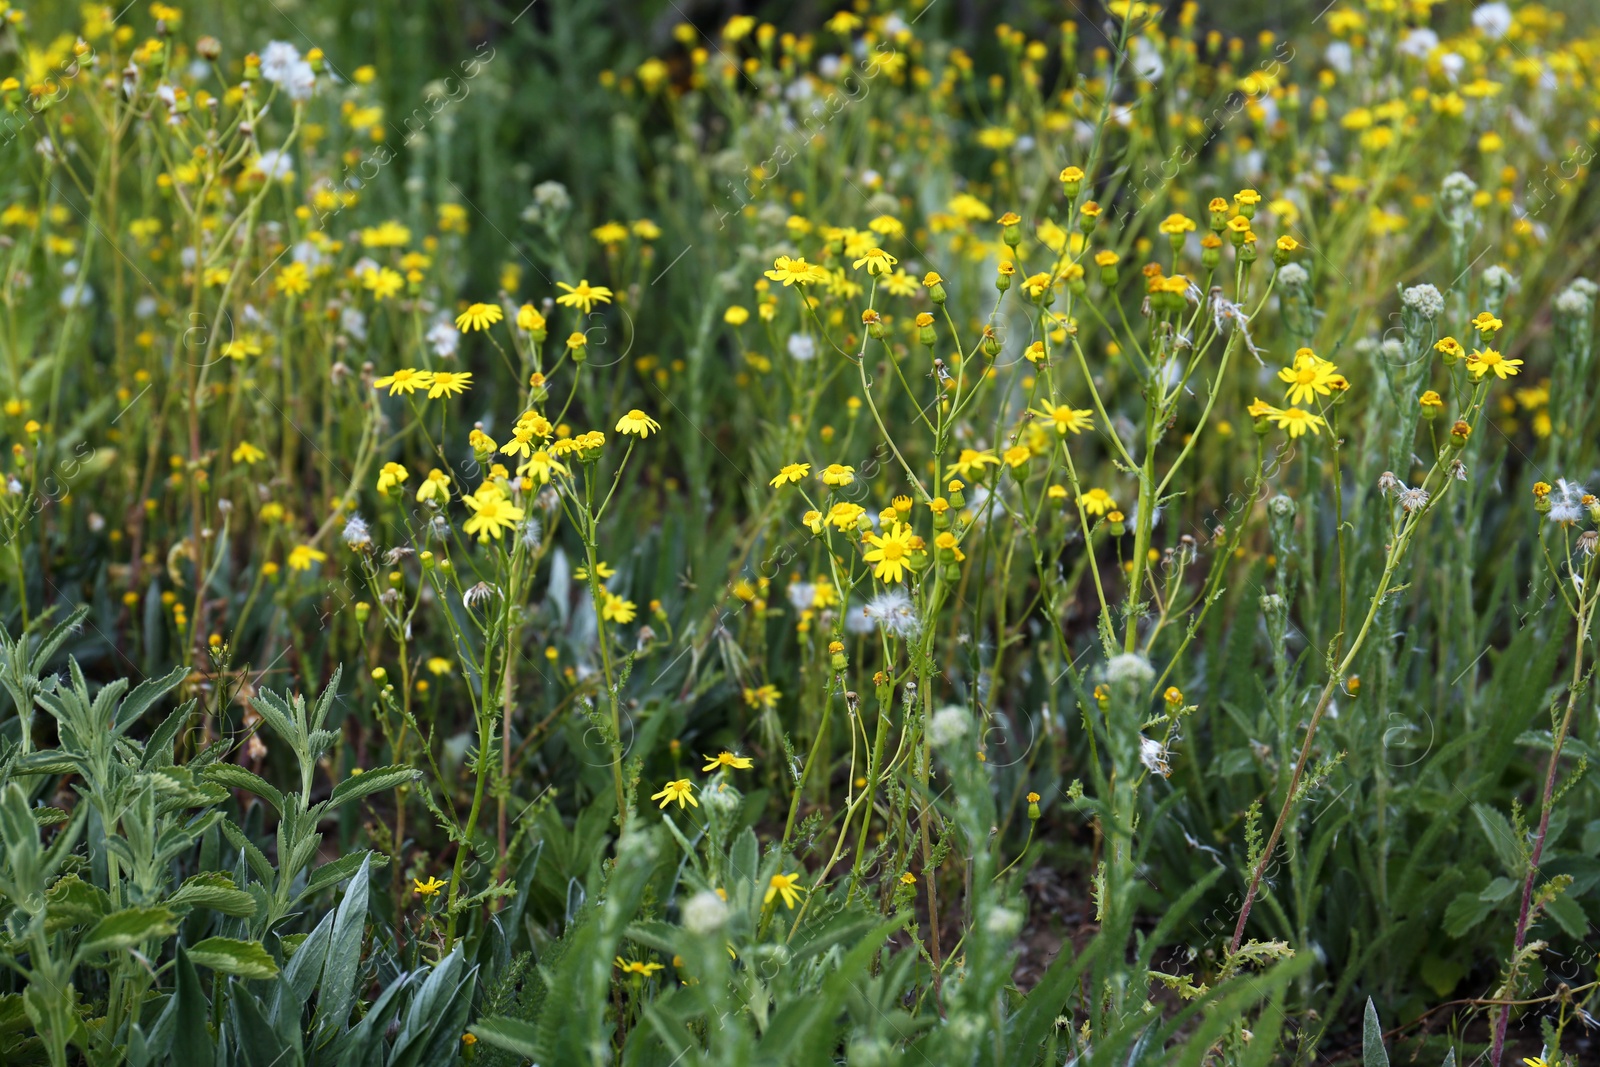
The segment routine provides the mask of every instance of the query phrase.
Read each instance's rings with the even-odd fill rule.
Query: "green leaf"
[[[376,870],[386,866],[388,859],[371,851],[361,851],[348,854],[315,868],[309,876],[297,899],[305,899],[354,876],[364,863],[370,863],[371,869]]]
[[[172,1047],[173,1063],[188,1063],[201,1064],[214,1062],[215,1053],[208,1026],[210,1019],[210,1005],[206,998],[198,976],[187,952],[180,946],[177,959],[175,1009],[177,1015]]]
[[[233,789],[241,789],[251,792],[265,800],[280,814],[285,810],[285,802],[282,793],[261,777],[246,769],[235,764],[219,763],[207,767],[203,774],[204,779]]]
[[[69,874],[58,880],[49,890],[46,897],[46,931],[52,933],[78,926],[87,926],[103,919],[111,911],[110,898],[104,891],[82,880],[75,874]]]
[[[235,887],[231,879],[225,875],[203,874],[191,878],[166,900],[167,905],[176,908],[189,908],[202,907],[234,917],[245,918],[253,917],[257,910],[256,901],[249,893]]]
[[[539,1054],[537,1047],[537,1028],[531,1023],[509,1017],[499,1016],[482,1019],[467,1029],[480,1040],[489,1045],[529,1059],[536,1059]]]
[[[1545,907],[1545,913],[1570,936],[1581,940],[1587,932],[1588,919],[1581,904],[1564,893],[1551,900]]]
[[[191,673],[188,667],[178,665],[164,677],[147,679],[126,696],[116,711],[113,732],[119,736],[141,719],[154,704],[180,685]]]
[[[1480,802],[1472,804],[1472,809],[1493,851],[1509,875],[1519,877],[1524,873],[1526,864],[1525,853],[1510,822],[1503,814],[1486,804]]]
[[[368,904],[370,865],[364,861],[340,903],[336,912],[319,990],[318,1012],[320,1025],[335,1030],[342,1030],[346,1025],[355,1000],[355,982],[361,959],[361,948]]]
[[[189,948],[188,957],[195,965],[207,967],[218,973],[232,975],[247,979],[268,979],[278,974],[278,965],[260,942],[221,937],[212,937],[201,941]]]
[[[1366,1006],[1363,1025],[1363,1067],[1389,1067],[1390,1061],[1384,1046],[1382,1028],[1373,1002],[1369,996]]]
[[[176,914],[164,907],[137,907],[120,911],[105,917],[88,932],[79,947],[78,954],[80,958],[103,952],[116,952],[131,948],[153,939],[168,937],[177,931]]]
[[[1459,939],[1484,920],[1495,907],[1494,902],[1484,901],[1479,893],[1468,891],[1457,895],[1446,908],[1443,920],[1444,931],[1451,938]]]
[[[329,810],[335,809],[348,802],[416,780],[421,773],[410,767],[394,765],[374,769],[350,776],[335,787],[328,801]]]

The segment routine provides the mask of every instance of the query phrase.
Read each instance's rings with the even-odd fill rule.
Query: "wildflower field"
[[[1600,415],[1594,317],[1600,273],[1600,11],[1589,1],[1435,0],[699,3],[682,0],[130,4],[0,3],[0,963],[0,1063],[51,1067],[553,1065],[1574,1065],[1600,1061],[1600,805],[1595,616],[1600,587]]]

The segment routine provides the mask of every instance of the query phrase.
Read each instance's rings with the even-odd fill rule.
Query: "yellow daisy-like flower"
[[[821,473],[820,477],[825,484],[835,487],[842,487],[851,484],[855,479],[854,467],[849,465],[834,463],[828,465]]]
[[[1179,236],[1197,229],[1194,221],[1181,214],[1173,213],[1158,225],[1158,232],[1171,236]]]
[[[1502,320],[1495,316],[1491,312],[1485,311],[1478,314],[1472,321],[1472,325],[1482,334],[1492,334],[1500,330],[1503,325]]]
[[[1453,358],[1461,358],[1465,353],[1465,349],[1453,336],[1446,336],[1435,343],[1434,349],[1443,355]]]
[[[442,470],[435,468],[429,471],[416,493],[415,498],[418,503],[425,503],[435,500],[442,504],[448,502],[450,493],[449,488],[449,476]]]
[[[540,485],[548,484],[553,474],[565,475],[570,472],[566,466],[553,458],[548,451],[540,449],[532,452],[525,462],[517,467],[518,476],[531,476],[537,480]]]
[[[774,684],[768,683],[754,688],[746,687],[742,693],[748,707],[769,710],[775,708],[782,695]]]
[[[531,304],[524,304],[518,310],[515,322],[519,329],[530,333],[545,329],[546,325],[545,317]]]
[[[595,572],[601,580],[608,580],[616,573],[614,568],[604,560],[596,562]],[[579,581],[588,581],[588,567],[578,567],[573,572],[573,578]]]
[[[427,395],[429,399],[458,395],[472,385],[472,372],[453,372],[439,371],[433,373]]]
[[[799,885],[800,879],[799,873],[785,874],[780,873],[772,876],[769,881],[769,887],[764,897],[764,904],[770,904],[780,894],[788,910],[793,910],[799,900],[799,894],[805,890]]]
[[[601,606],[601,616],[606,621],[625,625],[633,621],[636,616],[636,605],[631,601],[623,598],[607,590],[603,590],[604,602]]]
[[[826,283],[830,278],[829,272],[823,267],[810,264],[802,257],[794,258],[780,255],[775,261],[774,269],[764,271],[765,276],[772,281],[779,281],[786,287],[796,284]]]
[[[480,542],[487,542],[491,537],[496,541],[500,540],[503,532],[514,528],[516,524],[524,518],[524,509],[511,504],[492,483],[487,483],[475,494],[464,495],[461,500],[475,513],[462,525],[465,533],[479,537]]]
[[[956,462],[951,467],[951,472],[963,478],[973,478],[976,471],[976,477],[981,477],[983,466],[996,465],[1000,462],[992,450],[978,450],[965,448],[960,451]]]
[[[865,252],[863,256],[853,261],[853,268],[859,270],[865,265],[868,275],[887,275],[899,260],[880,248],[874,247]]]
[[[404,283],[404,278],[396,271],[387,267],[366,270],[362,277],[362,285],[372,292],[376,300],[381,301],[392,297],[399,292]]]
[[[244,440],[231,452],[231,458],[234,463],[241,463],[247,465],[251,465],[265,458],[266,453],[249,442]]]
[[[864,540],[873,547],[864,554],[864,561],[874,564],[874,577],[886,583],[897,583],[904,580],[915,541],[915,535],[911,528],[898,522],[893,524],[889,532],[883,535],[869,534]]]
[[[710,772],[720,768],[743,769],[750,769],[754,766],[751,758],[739,756],[731,752],[725,750],[714,756],[702,756],[707,761],[702,772]]]
[[[1497,350],[1491,347],[1480,350],[1474,350],[1467,358],[1467,369],[1474,380],[1482,379],[1486,373],[1492,371],[1499,380],[1519,374],[1518,368],[1524,363],[1519,359],[1509,359]]]
[[[841,531],[846,531],[854,528],[859,518],[866,511],[863,507],[852,502],[841,502],[833,505],[830,509],[825,521]]]
[[[1092,411],[1088,409],[1074,409],[1065,404],[1052,406],[1047,403],[1033,412],[1051,421],[1057,433],[1063,435],[1069,432],[1077,434],[1093,427]]]
[[[608,288],[601,286],[590,286],[586,279],[582,279],[576,287],[560,282],[556,283],[557,287],[566,291],[555,299],[558,303],[564,306],[581,308],[584,314],[590,313],[595,303],[610,303],[614,293]]]
[[[380,494],[387,494],[392,489],[400,486],[408,479],[409,473],[404,466],[393,462],[388,462],[383,465],[379,472],[376,489]]]
[[[1315,434],[1320,434],[1320,428],[1325,424],[1322,418],[1312,413],[1296,407],[1291,407],[1283,410],[1274,409],[1267,415],[1280,429],[1284,429],[1292,440],[1302,436],[1308,429]]]
[[[503,312],[498,304],[473,303],[461,314],[456,317],[455,322],[457,328],[464,332],[484,330],[503,319]]]
[[[1105,489],[1096,487],[1089,490],[1080,496],[1080,501],[1086,513],[1095,516],[1102,516],[1117,508],[1116,502]]]
[[[664,969],[664,965],[652,962],[626,961],[619,956],[615,958],[615,965],[625,974],[632,974],[647,978]]]
[[[1316,395],[1330,396],[1334,379],[1338,377],[1334,364],[1317,356],[1311,349],[1303,347],[1297,350],[1293,363],[1290,367],[1282,368],[1278,374],[1279,379],[1288,384],[1287,399],[1294,404],[1313,402]]]
[[[420,389],[428,389],[433,383],[434,375],[432,371],[410,368],[398,370],[374,381],[374,388],[388,388],[390,397],[402,392],[409,395]]]
[[[616,423],[615,430],[620,433],[627,434],[634,434],[646,439],[652,431],[658,431],[660,427],[659,423],[639,409],[631,409]]]
[[[413,878],[413,893],[426,898],[435,896],[449,884],[446,882],[431,876],[425,881]]]
[[[810,473],[810,463],[790,463],[781,468],[777,475],[769,481],[769,485],[774,488],[778,488],[786,484],[798,483]]]
[[[321,563],[327,561],[327,554],[309,545],[296,545],[290,552],[287,563],[292,570],[309,571],[314,563]]]
[[[1032,451],[1025,445],[1019,444],[1008,448],[1003,454],[1002,459],[1014,470],[1026,464],[1032,456]]]
[[[649,799],[662,801],[658,807],[665,809],[670,803],[677,802],[681,810],[686,804],[698,807],[698,802],[693,795],[694,783],[686,778],[667,782],[660,791],[652,795]]]

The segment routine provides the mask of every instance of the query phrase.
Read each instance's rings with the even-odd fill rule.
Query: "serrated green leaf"
[[[79,947],[78,956],[85,957],[103,952],[116,952],[131,948],[153,939],[167,937],[176,932],[176,915],[166,907],[135,907],[116,912],[99,921],[85,936]]]
[[[205,780],[233,789],[241,789],[251,792],[266,801],[280,814],[285,811],[285,802],[281,791],[254,773],[235,764],[218,763],[205,768],[203,775]]]
[[[335,809],[349,802],[417,779],[421,774],[413,768],[395,765],[373,769],[348,777],[334,788],[328,802],[329,810]]]
[[[207,967],[219,973],[250,979],[266,979],[275,976],[280,968],[260,942],[221,937],[210,937],[188,948],[188,957],[195,965]]]

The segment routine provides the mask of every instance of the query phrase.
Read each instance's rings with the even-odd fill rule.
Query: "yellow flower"
[[[615,958],[615,965],[626,974],[634,974],[646,978],[650,977],[655,973],[664,969],[664,965],[652,962],[625,961],[619,956]]]
[[[262,346],[254,336],[248,334],[230,341],[225,344],[222,350],[223,355],[236,360],[243,360],[246,356],[261,355],[263,350]]]
[[[661,800],[659,807],[663,809],[676,800],[681,810],[687,804],[698,807],[698,802],[692,794],[694,786],[691,780],[685,778],[667,782],[661,790],[649,798],[653,800]]]
[[[1453,336],[1446,336],[1434,344],[1435,350],[1448,357],[1459,358],[1465,354],[1465,349]]]
[[[326,553],[307,545],[302,544],[294,547],[290,552],[287,562],[291,569],[299,571],[308,571],[314,563],[321,563],[327,560]]]
[[[439,371],[433,373],[427,396],[431,399],[459,394],[471,386],[472,372],[453,372]]]
[[[285,295],[292,296],[303,294],[309,289],[310,283],[306,266],[300,262],[294,262],[279,271],[275,279],[278,290]]]
[[[1077,410],[1065,404],[1053,406],[1046,404],[1034,412],[1042,417],[1051,420],[1057,433],[1063,435],[1069,432],[1076,434],[1093,428],[1092,411],[1087,409]]]
[[[1185,233],[1194,231],[1196,227],[1195,222],[1184,215],[1173,213],[1161,222],[1158,227],[1159,232],[1171,236],[1180,236]]]
[[[635,408],[627,412],[617,423],[615,427],[616,431],[625,434],[636,434],[642,438],[647,438],[652,431],[657,431],[661,428],[658,423],[640,410]]]
[[[797,483],[807,476],[810,471],[810,463],[790,463],[781,468],[778,474],[770,480],[769,485],[775,489],[786,484]]]
[[[959,543],[954,533],[948,530],[940,533],[935,537],[934,544],[938,549],[947,550],[953,553],[953,558],[957,561],[964,561],[966,557],[959,547]]]
[[[1286,395],[1291,403],[1307,403],[1313,401],[1316,395],[1330,396],[1333,379],[1337,376],[1334,364],[1319,357],[1309,348],[1303,347],[1297,350],[1292,366],[1281,369],[1278,374],[1279,379],[1289,385]]]
[[[1488,335],[1499,331],[1503,325],[1502,319],[1495,317],[1491,312],[1485,311],[1480,313],[1472,320],[1472,324],[1481,334]]]
[[[379,493],[386,494],[392,488],[397,488],[407,480],[409,473],[402,465],[392,462],[388,462],[380,469],[376,488]]]
[[[381,301],[394,296],[403,287],[404,279],[397,271],[387,267],[374,269],[370,268],[363,273],[362,280],[363,286],[372,292],[376,300]]]
[[[603,590],[604,602],[601,607],[601,615],[604,620],[624,625],[633,621],[636,616],[636,605],[631,601],[625,599],[607,590]]]
[[[962,449],[957,460],[951,467],[951,472],[963,478],[973,478],[973,472],[977,472],[977,476],[981,477],[983,466],[988,465],[997,465],[1000,461],[991,450]]]
[[[842,487],[851,484],[855,479],[855,473],[852,466],[835,463],[829,465],[822,471],[820,477],[825,484],[835,487]]]
[[[456,327],[464,332],[486,330],[504,317],[499,304],[473,303],[461,314],[455,318]]]
[[[873,547],[863,555],[864,561],[874,564],[874,577],[889,584],[903,581],[910,555],[913,550],[915,536],[911,528],[896,522],[886,535],[868,534],[865,540]]]
[[[769,887],[764,897],[764,904],[770,904],[780,893],[787,908],[792,911],[799,899],[799,893],[805,891],[799,886],[800,878],[799,873],[787,874],[779,874],[772,875],[769,881]]]
[[[859,518],[866,511],[863,507],[852,502],[847,501],[834,504],[828,513],[826,521],[841,531],[846,531],[855,527]]]
[[[492,483],[487,483],[475,494],[464,495],[461,500],[475,513],[463,524],[463,530],[469,535],[478,535],[480,542],[487,542],[491,537],[499,541],[503,531],[513,528],[524,516],[524,509],[511,504]]]
[[[743,325],[750,318],[748,309],[740,305],[731,305],[725,310],[723,318],[726,323],[735,326]]]
[[[1002,458],[1013,469],[1019,468],[1028,462],[1032,455],[1031,450],[1025,445],[1019,444],[1006,449]]]
[[[545,329],[546,323],[545,317],[531,304],[524,304],[519,308],[516,319],[516,324],[518,328],[530,333]]]
[[[416,895],[424,897],[434,897],[449,884],[446,882],[431,876],[425,881],[413,879],[413,891]]]
[[[786,256],[778,256],[773,269],[764,272],[765,276],[774,281],[779,281],[786,287],[796,284],[823,283],[828,281],[830,276],[825,268],[807,263],[803,257],[793,258]]]
[[[1443,400],[1439,393],[1433,390],[1426,390],[1419,398],[1419,405],[1425,408],[1443,408]]]
[[[736,755],[728,751],[723,751],[715,756],[703,756],[707,762],[703,768],[703,772],[709,772],[724,767],[735,769],[752,769],[753,761],[749,758]]]
[[[891,268],[898,262],[897,258],[889,254],[880,248],[874,247],[866,251],[864,255],[853,262],[853,268],[859,270],[865,265],[869,275],[880,275],[889,273]]]
[[[449,476],[442,470],[435,468],[430,470],[417,491],[415,498],[418,503],[425,503],[436,498],[441,504],[447,502],[449,498]]]
[[[1309,429],[1315,434],[1320,434],[1320,427],[1325,423],[1321,417],[1296,407],[1291,407],[1283,410],[1273,409],[1267,416],[1275,422],[1278,428],[1286,430],[1291,439],[1299,438]]]
[[[1089,490],[1080,497],[1080,501],[1086,513],[1096,516],[1102,516],[1117,508],[1116,502],[1105,489],[1096,487]]]
[[[775,708],[782,695],[775,685],[769,683],[753,688],[746,687],[743,692],[743,696],[748,706],[752,708],[763,708],[769,710]]]
[[[232,453],[231,458],[234,463],[242,463],[246,465],[251,465],[265,458],[266,453],[247,441],[240,443]]]
[[[550,452],[541,449],[533,451],[526,461],[517,467],[518,476],[527,476],[531,474],[542,485],[547,484],[553,474],[569,474],[568,467],[551,457]]]
[[[594,303],[610,303],[613,295],[611,289],[601,286],[590,286],[585,278],[576,287],[560,282],[555,284],[566,292],[555,300],[564,306],[581,308],[584,314],[591,313]]]
[[[411,394],[419,389],[428,389],[433,383],[434,376],[432,371],[406,368],[398,370],[387,376],[377,379],[374,383],[375,388],[388,388],[390,397],[400,393]]]
[[[1508,359],[1496,349],[1491,347],[1480,350],[1475,350],[1468,356],[1466,365],[1470,375],[1475,380],[1482,379],[1486,372],[1492,371],[1500,381],[1519,373],[1518,369],[1524,362],[1519,359]]]
[[[603,560],[596,563],[595,572],[600,579],[607,580],[616,573],[614,568]],[[573,577],[579,581],[588,581],[588,567],[579,567],[573,571]]]

